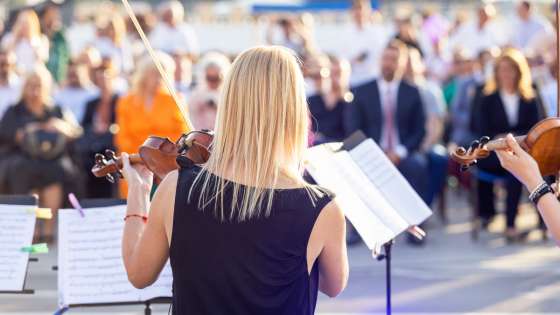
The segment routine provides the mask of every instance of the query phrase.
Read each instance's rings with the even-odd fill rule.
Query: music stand
[[[0,195],[0,204],[5,205],[15,205],[34,206],[34,207],[38,206],[38,197],[35,195]],[[19,291],[0,291],[0,294],[34,294],[34,289],[25,289],[27,280],[28,266],[26,266],[26,275],[23,286],[23,290]],[[38,262],[38,258],[29,258],[28,262]]]
[[[156,304],[172,304],[172,298],[163,297],[159,298],[156,298],[145,301],[131,302],[99,303],[85,304],[72,304],[67,306],[63,309],[54,314],[61,314],[71,308],[94,307],[122,306],[137,305],[144,305],[144,315],[151,315],[151,305]],[[103,198],[97,199],[80,199],[80,204],[87,212],[87,208],[106,207],[121,205],[126,205],[126,200],[119,199]],[[51,270],[58,271],[58,266],[53,266]]]

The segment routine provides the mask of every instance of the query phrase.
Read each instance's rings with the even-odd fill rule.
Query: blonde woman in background
[[[118,101],[116,111],[116,122],[119,128],[115,138],[116,148],[121,152],[136,152],[149,135],[168,137],[174,141],[179,138],[181,134],[188,131],[180,112],[173,98],[164,86],[159,74],[150,56],[145,56],[139,63],[133,76],[132,88],[129,93],[125,95]],[[175,67],[173,59],[167,54],[158,51],[157,55],[169,77],[173,78]],[[121,181],[120,191],[122,196],[126,196],[126,181]]]
[[[479,125],[479,137],[486,136],[492,138],[501,137],[508,133],[512,133],[516,135],[524,135],[539,121],[544,117],[543,108],[537,93],[533,88],[531,75],[528,63],[522,53],[517,49],[505,49],[495,63],[493,76],[485,84],[480,102],[474,109],[472,117]],[[483,225],[487,225],[492,220],[496,213],[494,195],[494,178],[503,177],[508,174],[500,165],[496,155],[492,153],[489,158],[480,160],[478,164],[479,174],[477,183],[478,203],[478,213],[481,218]],[[518,234],[515,228],[518,206],[522,190],[522,186],[520,182],[511,176],[505,176],[507,194],[506,203],[506,228],[505,235],[508,242],[516,241]]]
[[[225,80],[217,118],[216,135],[209,161],[201,167],[181,163],[181,169],[170,173],[161,183],[150,205],[149,194],[152,184],[152,174],[143,166],[131,167],[126,154],[124,174],[129,184],[127,211],[122,247],[124,263],[130,280],[135,287],[144,288],[155,281],[167,260],[171,261],[174,283],[173,314],[274,314],[314,315],[318,289],[333,298],[345,288],[348,276],[348,265],[345,241],[345,218],[333,196],[319,187],[307,184],[302,177],[303,153],[307,146],[308,116],[303,77],[296,57],[287,49],[273,46],[249,49],[238,56]]]
[[[70,142],[78,138],[81,134],[81,129],[71,114],[53,104],[50,98],[53,82],[50,72],[43,66],[38,66],[28,73],[24,81],[21,100],[16,104],[8,109],[0,123],[0,155],[7,158],[3,160],[0,170],[0,178],[5,186],[6,193],[13,194],[38,194],[41,206],[57,210],[62,206],[63,198],[64,184],[70,184],[75,177],[77,170],[69,156]],[[43,223],[44,228],[39,235],[43,240],[48,242],[52,241],[54,236],[53,232],[54,220],[49,220]]]
[[[7,34],[2,40],[1,46],[5,50],[14,52],[17,57],[17,68],[24,73],[32,71],[38,65],[43,64],[49,59],[49,40],[45,35],[41,33],[41,28],[39,19],[34,10],[24,10],[18,14],[16,21],[11,32]]]

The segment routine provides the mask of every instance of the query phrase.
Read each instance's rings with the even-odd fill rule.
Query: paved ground
[[[413,248],[401,239],[397,241],[393,255],[393,301],[395,314],[547,314],[560,314],[560,252],[551,241],[543,242],[538,232],[532,233],[526,244],[506,245],[499,232],[503,227],[503,218],[498,218],[491,227],[491,232],[482,234],[479,242],[472,242],[470,238],[469,210],[462,196],[451,191],[449,198],[450,223],[445,227],[435,216],[428,223],[429,240],[424,248]],[[385,264],[372,259],[365,245],[350,248],[351,275],[347,289],[336,300],[321,296],[318,308],[319,314],[382,314],[385,309]],[[56,263],[56,253],[52,252],[46,256],[40,256],[40,262],[30,264],[30,278],[29,287],[36,289],[36,294],[29,296],[0,296],[0,314],[52,314],[56,307],[56,274],[49,267]],[[129,307],[77,309],[70,312],[84,314],[114,314],[123,315],[142,314],[142,307],[128,306]],[[533,226],[536,222],[535,211],[529,207],[523,207],[521,220],[522,226]],[[168,306],[154,307],[154,314],[167,314]]]

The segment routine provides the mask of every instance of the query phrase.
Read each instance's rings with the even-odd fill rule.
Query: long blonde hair
[[[34,67],[25,75],[22,88],[21,93],[20,101],[25,101],[30,89],[35,89],[36,87],[31,86],[32,80],[36,78],[41,82],[41,86],[42,90],[41,98],[43,105],[49,106],[53,106],[51,95],[53,84],[53,79],[51,74],[45,66],[41,64]]]
[[[532,78],[530,68],[526,59],[523,54],[519,50],[512,48],[508,48],[503,50],[502,54],[497,59],[495,63],[493,76],[488,80],[484,87],[484,94],[489,95],[495,93],[499,88],[500,84],[497,73],[500,63],[505,62],[509,62],[514,65],[517,77],[517,84],[516,89],[522,99],[526,101],[529,101],[535,98],[535,92],[532,83]]]
[[[41,27],[39,18],[36,12],[30,9],[27,9],[20,12],[17,16],[16,21],[13,27],[13,34],[18,34],[23,27],[28,27],[30,39],[41,37]]]
[[[308,109],[306,101],[303,77],[298,60],[292,51],[285,48],[274,46],[263,46],[247,50],[237,57],[230,71],[226,76],[218,109],[216,123],[216,134],[212,148],[212,155],[195,180],[193,186],[202,183],[199,207],[203,208],[213,202],[216,214],[225,220],[223,194],[226,186],[233,188],[232,210],[229,219],[246,220],[257,216],[270,214],[273,196],[280,176],[291,180],[298,185],[313,191],[312,186],[305,183],[302,177],[303,154],[307,146],[308,134]],[[221,175],[215,180],[210,180],[214,174]],[[227,174],[233,180],[226,180],[223,176]]]

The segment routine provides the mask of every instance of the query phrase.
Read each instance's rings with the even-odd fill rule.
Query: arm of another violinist
[[[128,154],[123,154],[124,167],[123,172],[128,182],[129,189],[127,203],[127,215],[148,215],[149,208],[149,219],[145,223],[140,217],[132,216],[126,220],[122,242],[122,253],[125,267],[129,280],[133,286],[140,289],[148,286],[155,282],[169,257],[169,243],[172,218],[177,180],[177,172],[170,173],[162,182],[158,188],[150,206],[149,195],[151,188],[153,174],[143,165],[130,166]]]
[[[509,134],[506,139],[509,148],[505,150],[500,150],[496,151],[502,166],[509,171],[525,185],[530,192],[537,188],[544,181],[541,175],[536,161],[526,152],[520,147],[511,134]],[[550,232],[558,245],[560,246],[560,203],[554,194],[549,193],[539,199],[537,206]]]

